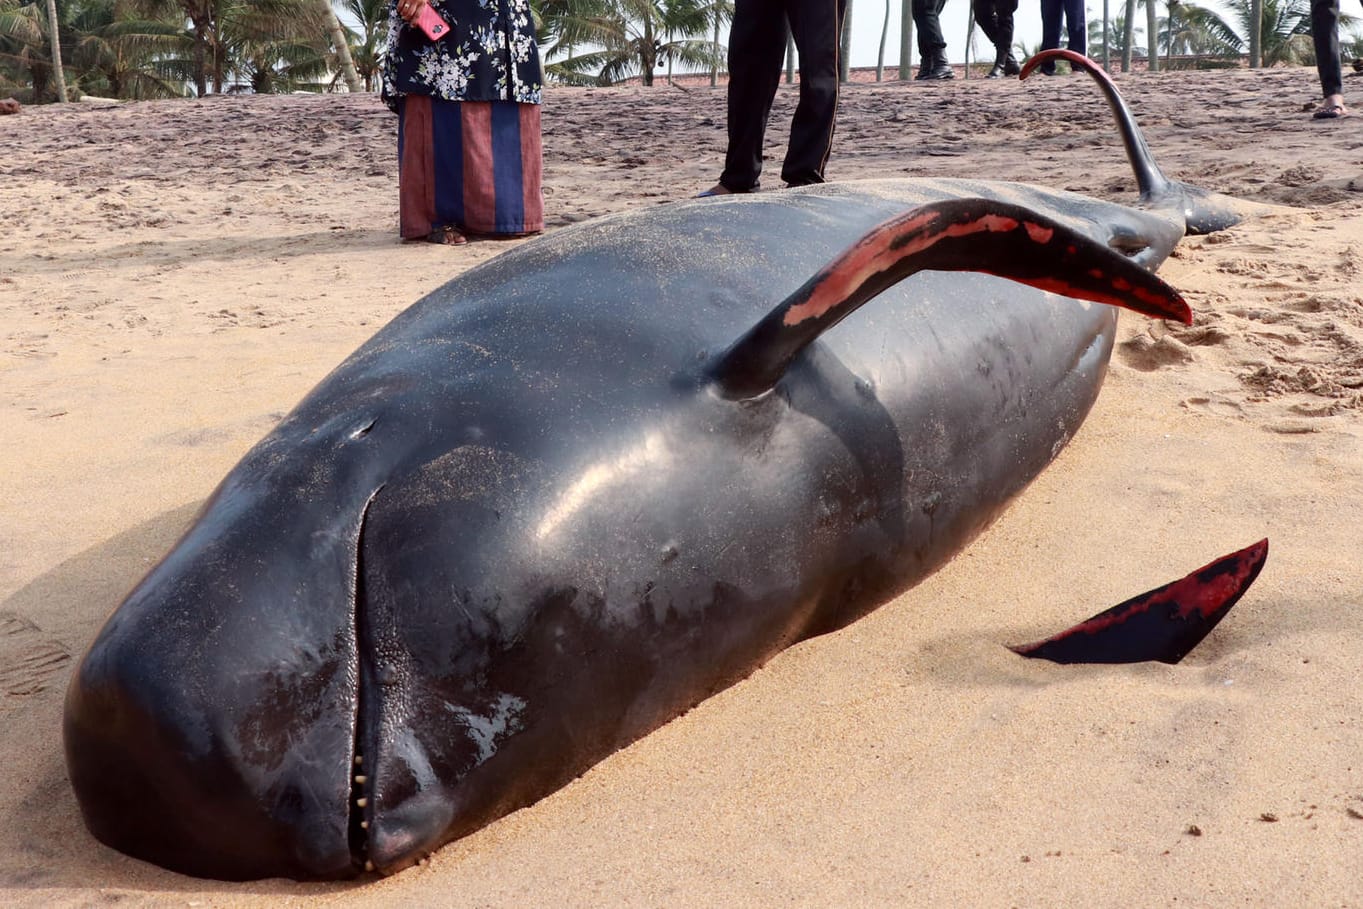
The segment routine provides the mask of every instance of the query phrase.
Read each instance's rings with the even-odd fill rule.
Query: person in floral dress
[[[540,113],[543,77],[528,0],[390,0],[390,30],[383,63],[382,99],[398,116],[400,231],[402,239],[464,244],[467,235],[518,236],[543,230]],[[451,28],[437,40],[432,40],[414,23],[428,4]]]

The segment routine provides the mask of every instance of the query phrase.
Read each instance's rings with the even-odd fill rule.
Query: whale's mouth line
[[[354,649],[351,658],[355,688],[353,701],[352,730],[353,735],[348,810],[348,843],[353,865],[357,870],[372,871],[374,867],[369,855],[369,828],[372,815],[371,798],[372,767],[367,764],[362,741],[363,719],[365,708],[364,700],[363,669],[360,655],[364,620],[364,556],[366,528],[369,510],[383,486],[381,485],[369,495],[362,508],[355,537],[354,574],[352,581],[352,638]]]

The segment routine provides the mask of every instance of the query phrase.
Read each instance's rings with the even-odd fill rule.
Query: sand
[[[1224,234],[1186,240],[1162,271],[1198,312],[1190,329],[1124,318],[1109,378],[1094,412],[1072,444],[996,525],[938,575],[842,632],[806,642],[541,802],[440,851],[423,867],[362,884],[220,883],[182,877],[109,851],[86,833],[65,776],[59,730],[63,692],[73,665],[123,594],[168,547],[221,476],[331,367],[421,294],[511,245],[485,241],[458,248],[397,244],[393,119],[373,96],[251,97],[96,106],[30,107],[0,122],[0,480],[0,820],[0,904],[208,906],[1363,905],[1363,686],[1358,682],[1363,603],[1363,142],[1359,118],[1312,122],[1313,69],[1119,76],[1162,166],[1171,176],[1268,206]],[[1134,186],[1104,107],[1086,80],[1070,77],[1021,83],[859,84],[845,88],[829,178],[985,176],[1129,200]],[[684,198],[715,181],[724,151],[723,91],[663,87],[551,91],[544,110],[548,228]],[[1273,549],[1259,583],[1200,649],[1178,666],[1064,667],[1018,659],[1003,645],[1037,638],[1267,535]],[[781,89],[769,139],[773,187],[794,93]]]

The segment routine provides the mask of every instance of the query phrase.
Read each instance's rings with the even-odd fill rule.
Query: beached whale
[[[845,625],[938,568],[997,516],[1074,434],[1097,395],[1113,341],[1115,314],[1098,300],[1173,319],[1189,317],[1177,295],[1152,274],[1191,224],[1213,229],[1230,218],[1220,201],[1163,179],[1128,127],[1144,203],[1134,208],[1035,187],[983,181],[897,180],[688,202],[600,220],[532,241],[455,279],[405,311],[329,375],[224,480],[187,534],[114,613],[75,673],[68,695],[64,733],[71,780],[90,830],[107,845],[170,868],[213,878],[330,878],[403,869],[442,844],[549,793],[596,762],[742,677],[791,643]]]

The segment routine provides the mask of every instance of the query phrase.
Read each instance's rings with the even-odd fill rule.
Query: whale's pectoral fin
[[[1266,559],[1269,542],[1265,539],[1213,562],[1176,581],[1134,597],[1042,642],[1010,648],[1021,655],[1046,659],[1059,663],[1121,663],[1153,661],[1175,664],[1188,654],[1219,622],[1256,579]]]
[[[711,374],[722,394],[730,398],[752,398],[772,389],[798,354],[823,333],[880,293],[920,270],[971,271],[997,276],[1072,298],[1120,306],[1148,316],[1191,323],[1191,313],[1180,295],[1156,276],[1108,246],[1025,207],[990,199],[959,199],[926,204],[880,224],[820,270],[740,338],[712,366]]]

